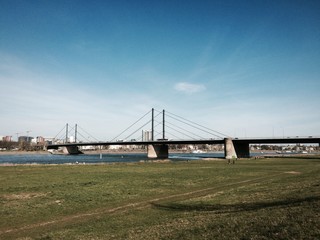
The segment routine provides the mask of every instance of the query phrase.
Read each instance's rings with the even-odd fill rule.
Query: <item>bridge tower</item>
[[[164,108],[162,114],[163,112],[163,132],[162,130],[163,136],[162,134],[163,141],[165,138],[165,111]]]
[[[165,138],[165,111],[164,109],[162,113],[163,115],[163,120],[162,125],[163,123],[163,128],[162,136],[163,138],[158,141],[155,141],[154,136],[154,110],[152,107],[152,121],[151,119],[152,127],[151,125],[152,132],[151,141],[154,143],[149,144],[147,150],[147,154],[148,158],[158,158],[163,159],[168,158],[169,154],[169,149],[168,144],[162,143],[161,144],[161,140],[163,141],[167,140]]]
[[[66,125],[66,137],[65,142],[68,143],[68,122]]]
[[[80,151],[78,146],[74,145],[75,146],[67,146],[63,147],[63,153],[66,154],[76,155],[78,154],[82,154],[84,153]],[[68,128],[69,126],[67,122],[66,127],[66,137],[65,141],[66,143],[71,142],[68,139],[69,128]],[[76,144],[77,140],[77,124],[75,124],[75,137],[74,141]]]
[[[75,124],[75,135],[74,142],[77,143],[77,124]]]

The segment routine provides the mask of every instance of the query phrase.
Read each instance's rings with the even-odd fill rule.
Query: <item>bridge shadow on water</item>
[[[249,211],[256,211],[258,210],[279,207],[289,207],[298,206],[305,203],[310,204],[320,201],[320,196],[313,196],[311,197],[288,199],[270,202],[254,202],[248,203],[226,204],[192,204],[168,203],[160,204],[162,203],[151,203],[152,207],[158,209],[170,211],[204,211],[218,213],[233,213]]]

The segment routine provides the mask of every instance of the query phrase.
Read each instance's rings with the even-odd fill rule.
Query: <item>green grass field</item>
[[[229,165],[224,161],[197,161],[160,163],[153,162],[129,164],[84,165],[54,165],[0,166],[0,239],[320,239],[320,158],[288,158],[282,159],[274,158],[272,159],[257,159],[239,160],[234,164]]]

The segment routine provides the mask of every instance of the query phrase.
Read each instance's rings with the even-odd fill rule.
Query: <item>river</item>
[[[105,153],[100,156],[100,154],[92,154],[70,155],[39,154],[7,154],[9,155],[3,154],[0,155],[0,164],[77,164],[96,163],[100,163],[135,162],[145,161],[149,160],[146,153],[133,153],[117,154]],[[198,160],[204,158],[224,158],[224,152],[216,152],[214,153],[175,153],[169,154],[169,159],[172,161]]]

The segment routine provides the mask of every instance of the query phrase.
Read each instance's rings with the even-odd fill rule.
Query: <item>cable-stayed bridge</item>
[[[217,144],[224,144],[225,157],[229,159],[246,157],[250,157],[249,144],[302,144],[306,143],[315,144],[320,144],[320,137],[307,137],[259,138],[242,139],[234,138],[225,134],[194,122],[182,117],[164,110],[160,111],[152,109],[145,114],[115,137],[107,141],[100,141],[76,124],[73,128],[67,124],[57,135],[54,144],[47,145],[47,149],[54,149],[63,148],[65,153],[70,154],[79,154],[83,153],[79,149],[80,146],[100,146],[123,145],[143,145],[148,146],[148,158],[167,158],[169,150],[168,145],[208,144],[212,145]],[[62,134],[59,138],[57,136]]]

